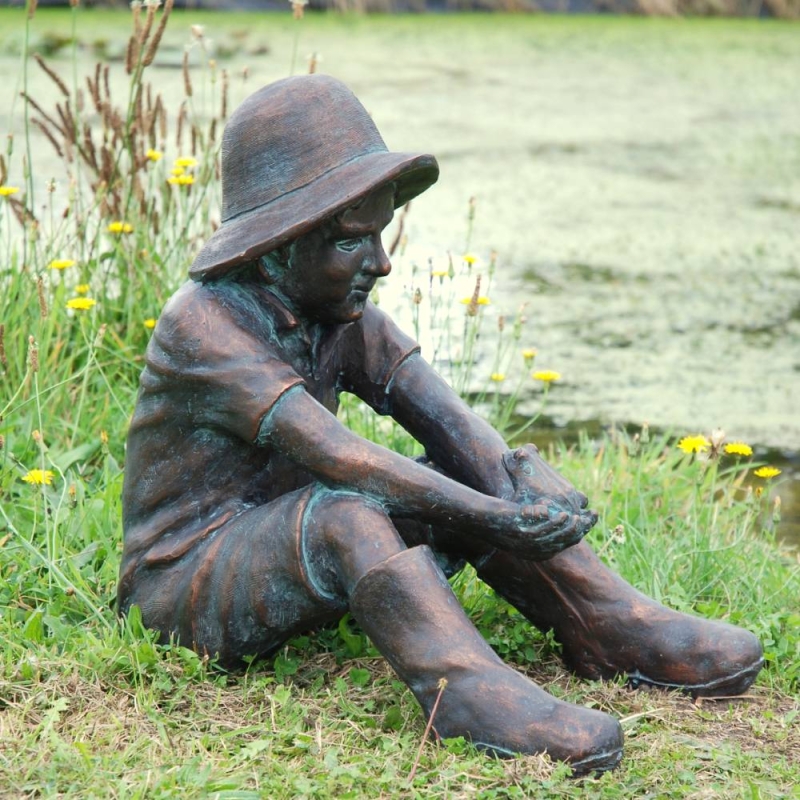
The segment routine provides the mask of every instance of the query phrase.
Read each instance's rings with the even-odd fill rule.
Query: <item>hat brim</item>
[[[202,281],[219,277],[237,266],[253,260],[307,233],[324,221],[353,205],[369,193],[390,182],[396,182],[395,208],[399,208],[431,186],[438,178],[438,165],[433,155],[384,152],[363,155],[324,174],[308,184],[284,195],[271,202],[226,221],[206,242],[190,268],[189,274],[192,279]]]

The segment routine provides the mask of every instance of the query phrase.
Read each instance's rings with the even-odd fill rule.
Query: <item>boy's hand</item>
[[[534,444],[528,444],[503,454],[503,463],[512,482],[514,493],[512,499],[519,503],[553,502],[564,510],[577,514],[582,512],[588,506],[588,498],[582,493],[578,491],[559,473],[543,459]]]
[[[530,507],[531,534],[541,545],[542,555],[527,555],[530,559],[543,560],[578,542],[597,523],[597,514],[587,508],[588,498],[576,489],[543,459],[534,445],[526,445],[503,455],[503,463],[511,479],[514,490],[513,496],[508,498],[521,505]]]
[[[507,522],[494,531],[490,540],[496,547],[516,553],[523,559],[538,561],[551,558],[563,550],[578,543],[592,527],[598,517],[592,512],[573,513],[564,510],[550,501],[544,500],[535,504],[529,505],[511,505],[511,512]]]

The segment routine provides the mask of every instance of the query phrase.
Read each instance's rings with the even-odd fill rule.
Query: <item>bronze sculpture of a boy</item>
[[[420,355],[418,346],[368,300],[372,286],[391,269],[380,239],[395,210],[437,181],[438,167],[433,156],[389,152],[363,106],[345,86],[328,76],[314,75],[281,80],[256,92],[231,116],[222,142],[223,222],[192,264],[189,281],[169,300],[152,337],[129,435],[124,494],[125,543],[119,590],[120,609],[140,606],[145,624],[225,663],[273,652],[292,635],[338,618],[349,610],[430,716],[441,678],[448,679],[433,726],[439,738],[462,736],[498,755],[545,752],[581,772],[615,767],[622,754],[622,728],[612,716],[556,700],[498,658],[466,617],[445,578],[467,560],[484,580],[540,628],[554,631],[569,666],[588,678],[628,675],[631,681],[707,695],[742,693],[763,665],[760,645],[752,634],[722,622],[711,622],[669,610],[640,594],[604,566],[582,539],[597,519],[584,497],[545,463],[532,446],[510,452],[499,434],[468,408]],[[360,438],[335,419],[341,391],[355,393],[380,414],[390,414],[424,446],[434,469]]]

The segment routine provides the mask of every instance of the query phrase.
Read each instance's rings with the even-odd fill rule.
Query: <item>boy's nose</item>
[[[377,277],[386,277],[390,272],[392,267],[389,259],[379,238],[373,245],[373,252],[365,267],[365,271]]]

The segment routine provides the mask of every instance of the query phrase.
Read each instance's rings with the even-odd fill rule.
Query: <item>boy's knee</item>
[[[358,537],[365,533],[378,537],[387,529],[391,535],[397,536],[388,514],[379,502],[362,494],[346,491],[326,490],[313,501],[306,513],[305,526],[311,526],[318,530],[335,545],[344,538]]]
[[[406,547],[384,508],[376,500],[357,493],[341,491],[324,491],[308,508],[303,524],[303,554],[309,575],[323,594],[350,593],[358,579],[370,569]]]

